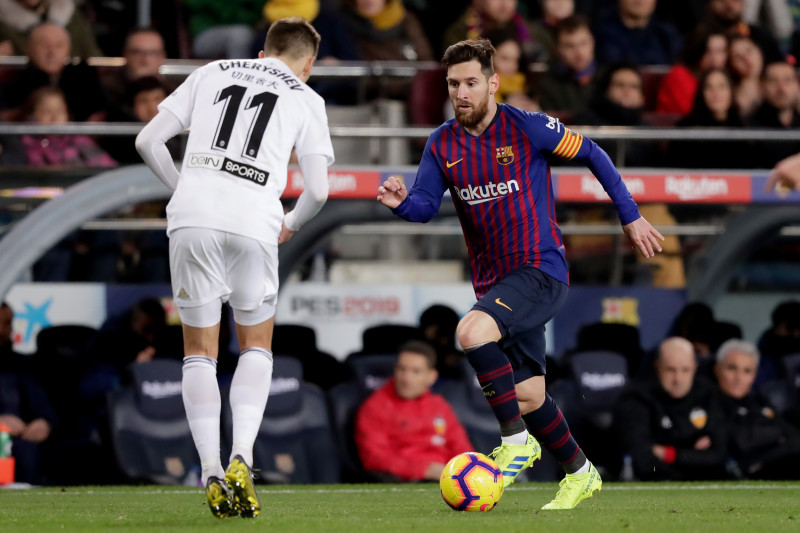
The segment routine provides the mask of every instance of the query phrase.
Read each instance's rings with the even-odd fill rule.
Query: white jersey
[[[322,154],[332,164],[334,159],[323,99],[294,75],[286,64],[275,58],[249,60],[225,60],[213,62],[194,71],[158,108],[173,113],[190,132],[177,187],[167,207],[168,233],[183,227],[204,227],[241,235],[276,245],[284,213],[280,199],[287,182],[287,168],[293,147],[299,159],[308,154]]]

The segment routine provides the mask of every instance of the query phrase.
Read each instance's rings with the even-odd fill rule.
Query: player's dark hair
[[[591,33],[591,26],[588,18],[581,14],[576,13],[558,22],[554,28],[554,42],[558,43],[561,36],[565,34],[571,34],[581,29],[585,29]]]
[[[487,80],[495,74],[493,63],[493,59],[496,52],[494,47],[488,39],[473,39],[459,42],[448,47],[443,56],[441,62],[442,66],[446,69],[453,65],[477,60],[481,66],[482,73],[486,76]]]
[[[408,352],[418,354],[424,356],[429,368],[436,368],[436,362],[437,358],[436,353],[432,346],[426,342],[418,340],[411,340],[401,345],[398,351],[398,354]]]
[[[267,56],[277,56],[286,55],[293,59],[300,59],[306,56],[317,56],[321,38],[319,34],[308,21],[301,17],[290,17],[275,21],[271,24],[267,34],[264,46],[264,51]]]

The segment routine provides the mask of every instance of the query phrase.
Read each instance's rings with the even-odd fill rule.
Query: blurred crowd
[[[448,45],[466,38],[488,37],[498,50],[496,68],[502,82],[496,99],[530,110],[544,110],[573,125],[655,126],[794,129],[800,124],[800,92],[796,72],[796,53],[800,48],[800,3],[796,0],[466,0],[443,2],[416,0],[177,0],[152,4],[151,28],[136,28],[136,3],[95,0],[0,0],[0,55],[28,56],[26,67],[6,66],[0,69],[0,119],[55,124],[71,121],[147,122],[179,80],[165,78],[158,69],[169,59],[255,58],[271,21],[290,15],[310,19],[322,36],[318,64],[335,65],[343,61],[436,61]],[[770,168],[786,155],[800,151],[800,143],[739,143],[713,142],[631,143],[625,158],[628,165],[710,168]],[[45,135],[28,135],[21,139],[1,139],[3,162],[36,165],[83,165],[103,167],[140,162],[128,138]],[[346,105],[377,97],[414,101],[416,93],[437,104],[407,110],[411,122],[436,125],[449,113],[441,77],[420,75],[412,80],[385,81],[361,91],[353,81],[318,81],[313,85],[332,104]],[[86,64],[87,57],[124,57],[122,65],[99,68]]]
[[[689,303],[675,319],[666,338],[650,351],[641,348],[637,327],[618,323],[595,323],[581,327],[574,347],[548,361],[547,388],[569,420],[571,431],[606,479],[641,480],[738,479],[800,479],[800,301],[784,301],[773,310],[771,325],[754,344],[743,340],[739,325],[718,320],[706,304]],[[276,325],[274,348],[276,364],[262,444],[274,451],[259,458],[266,480],[275,482],[416,481],[436,479],[450,456],[473,449],[488,454],[499,442],[497,423],[454,337],[459,317],[451,307],[435,304],[424,311],[415,325],[377,325],[363,331],[363,348],[340,361],[317,346],[313,328],[297,325]],[[11,345],[13,310],[4,303],[0,308],[0,420],[12,430],[18,482],[53,484],[123,483],[145,480],[141,470],[124,469],[136,449],[163,467],[161,455],[191,458],[194,448],[187,428],[183,442],[175,439],[183,414],[179,387],[182,346],[180,326],[167,326],[165,311],[158,299],[143,299],[122,315],[110,317],[99,330],[80,326],[53,326],[38,333],[36,354],[16,354]],[[229,313],[222,320],[218,377],[223,391],[229,385],[238,358],[233,349]],[[557,480],[560,468],[548,455],[527,474],[529,480]],[[302,423],[310,418],[320,419],[313,441],[328,450],[306,458],[309,439]],[[114,399],[125,389],[133,389],[131,405],[122,423]],[[281,443],[297,467],[282,470],[273,447]],[[310,388],[317,406],[311,413],[301,392]],[[172,375],[157,365],[172,360]],[[134,419],[138,429],[119,430]],[[175,421],[162,420],[165,412],[174,412]],[[285,359],[297,368],[287,376]],[[183,474],[170,478],[172,482],[184,482]],[[130,450],[120,457],[123,440]],[[161,439],[162,448],[145,442]],[[86,470],[84,464],[103,465]]]

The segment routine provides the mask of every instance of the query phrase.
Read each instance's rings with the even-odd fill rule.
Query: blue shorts
[[[500,330],[502,337],[498,344],[508,357],[514,371],[515,382],[519,383],[534,376],[545,375],[545,357],[546,353],[545,326],[548,321],[555,316],[564,304],[568,291],[568,286],[540,270],[530,266],[522,266],[512,271],[486,293],[472,308],[486,313],[493,317]]]

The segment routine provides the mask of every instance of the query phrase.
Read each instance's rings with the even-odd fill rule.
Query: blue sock
[[[466,354],[468,359],[476,374],[484,394],[500,425],[502,436],[510,436],[524,431],[525,427],[522,420],[516,393],[513,370],[506,355],[496,342],[490,342],[472,350],[468,350]]]

